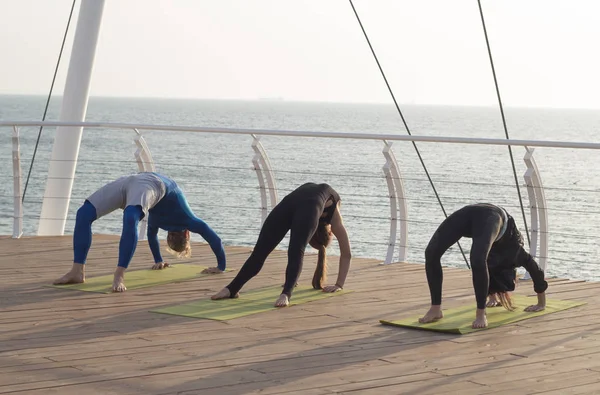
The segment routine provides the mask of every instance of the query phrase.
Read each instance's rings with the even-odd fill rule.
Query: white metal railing
[[[324,132],[288,130],[281,130],[203,127],[164,125],[94,122],[67,122],[45,121],[0,121],[0,127],[12,127],[37,126],[52,127],[65,126],[95,128],[104,128],[134,130],[149,130],[206,133],[235,134],[250,135],[254,134],[268,136],[332,138],[361,140],[425,142],[468,144],[534,147],[545,147],[587,149],[600,149],[600,143],[541,140],[503,139],[461,137],[405,135],[395,134],[357,133],[340,131]]]
[[[527,169],[524,176],[528,192],[531,223],[531,253],[539,258],[540,265],[545,268],[547,260],[548,238],[548,224],[545,198],[540,174],[533,158],[533,147],[577,148],[582,149],[600,149],[600,143],[556,141],[522,140],[454,137],[351,133],[345,132],[328,132],[215,128],[183,126],[93,122],[74,122],[0,121],[0,127],[13,127],[14,208],[15,230],[12,235],[19,237],[22,232],[21,176],[20,171],[18,128],[26,126],[43,126],[48,127],[67,126],[132,130],[136,132],[135,142],[138,148],[135,154],[139,170],[151,171],[154,167],[150,151],[139,130],[149,130],[250,135],[253,139],[252,146],[255,153],[252,162],[257,173],[261,196],[261,217],[263,221],[266,216],[268,207],[273,208],[277,201],[277,189],[272,174],[272,168],[265,150],[256,137],[263,135],[289,137],[338,138],[360,140],[378,140],[384,143],[383,155],[386,160],[383,170],[387,182],[390,200],[390,228],[389,243],[385,263],[392,263],[395,247],[399,246],[399,261],[405,261],[408,232],[406,225],[408,216],[401,173],[391,146],[392,141],[401,141],[515,146],[523,146],[527,149],[524,159]],[[398,236],[398,222],[400,226],[400,235]]]

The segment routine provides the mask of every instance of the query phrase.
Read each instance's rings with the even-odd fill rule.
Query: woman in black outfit
[[[527,307],[525,311],[542,311],[545,307],[545,292],[548,286],[544,278],[544,273],[533,258],[523,247],[522,237],[512,217],[501,207],[485,203],[464,206],[449,216],[440,225],[432,237],[425,251],[427,281],[429,285],[432,305],[430,309],[419,321],[423,323],[432,322],[443,318],[441,306],[443,273],[440,259],[447,249],[463,237],[473,238],[470,255],[473,283],[477,305],[476,318],[472,325],[473,328],[487,328],[486,309],[486,297],[490,295],[488,306],[495,306],[497,302],[496,295],[500,303],[509,310],[514,310],[509,292],[514,291],[516,279],[516,267],[523,267],[530,273],[539,304]]]
[[[312,283],[314,289],[321,289],[325,292],[335,292],[342,289],[349,269],[351,258],[350,244],[340,211],[340,198],[337,192],[327,184],[306,183],[290,193],[275,206],[264,222],[256,244],[250,256],[230,284],[211,297],[213,300],[238,297],[240,289],[253,277],[258,274],[268,256],[291,229],[288,251],[288,261],[283,291],[275,303],[275,307],[283,307],[288,305],[293,290],[301,273],[305,248],[308,243],[319,251],[317,266]],[[323,286],[326,278],[326,249],[334,235],[337,239],[340,249],[340,256],[338,277],[335,285]]]

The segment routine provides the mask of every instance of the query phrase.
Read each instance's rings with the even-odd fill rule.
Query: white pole
[[[20,145],[19,134],[19,130],[17,127],[13,127],[13,135],[12,139],[13,145],[13,186],[14,190],[13,194],[14,198],[14,202],[13,233],[13,238],[20,238],[23,233],[23,209],[22,198],[21,175]]]
[[[82,0],[73,45],[63,97],[60,120],[64,122],[84,122],[87,109],[92,72],[104,5],[105,0]],[[38,229],[38,235],[63,235],[70,201],[83,128],[79,127],[58,127],[55,136]]]

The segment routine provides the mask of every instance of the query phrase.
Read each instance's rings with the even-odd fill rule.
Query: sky
[[[106,96],[223,99],[251,99],[280,96],[286,100],[378,103],[392,103],[391,98],[348,0],[106,0],[92,77],[91,96]],[[395,95],[399,103],[462,105],[496,105],[497,97],[476,0],[353,0]],[[597,49],[600,32],[600,3],[596,0],[481,0],[503,101],[506,106],[600,108],[600,53]],[[72,0],[0,0],[0,94],[48,94]],[[77,2],[55,90],[56,95],[62,93],[68,69],[70,52],[81,0]]]

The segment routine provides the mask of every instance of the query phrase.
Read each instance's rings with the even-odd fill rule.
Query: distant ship
[[[284,98],[282,97],[261,97],[257,100],[264,101],[284,101]]]

